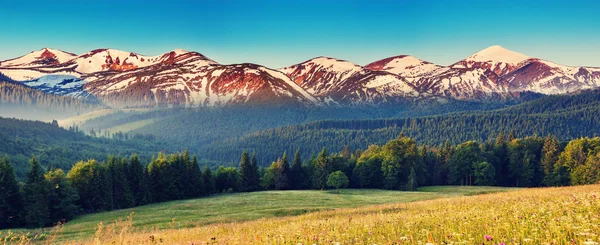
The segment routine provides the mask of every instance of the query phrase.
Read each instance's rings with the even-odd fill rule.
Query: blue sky
[[[355,1],[329,0],[277,1],[255,0],[186,1],[178,0],[165,1],[149,0],[53,0],[0,0],[0,60],[13,58],[43,47],[56,48],[76,53],[82,53],[98,48],[112,48],[149,55],[157,55],[176,48],[197,51],[221,63],[233,63],[252,62],[276,68],[298,63],[317,56],[328,56],[352,61],[363,65],[379,59],[402,54],[408,54],[439,64],[448,65],[488,46],[497,45],[531,56],[547,59],[562,64],[600,66],[600,16],[597,12],[600,4],[593,1],[437,1],[419,0],[393,1],[375,0]]]

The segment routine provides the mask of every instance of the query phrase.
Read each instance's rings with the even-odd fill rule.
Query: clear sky
[[[317,56],[328,56],[352,61],[363,65],[379,59],[402,54],[410,54],[422,59],[443,65],[448,65],[488,46],[497,45],[531,56],[547,59],[562,64],[600,66],[600,3],[594,1],[480,0],[476,1],[414,0],[385,1],[381,0],[314,0],[222,0],[172,1],[140,0],[0,0],[0,60],[13,58],[44,47],[56,48],[75,53],[82,53],[98,48],[111,48],[149,55],[156,55],[178,48],[199,52],[223,64],[251,62],[276,68],[298,63]]]

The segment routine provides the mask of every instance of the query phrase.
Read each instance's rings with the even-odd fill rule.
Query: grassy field
[[[510,190],[505,188],[493,187],[469,187],[446,186],[442,187],[425,187],[416,192],[406,192],[383,190],[342,190],[339,194],[332,191],[276,191],[224,194],[198,199],[167,202],[128,209],[82,216],[71,221],[59,228],[40,230],[16,230],[9,236],[16,239],[24,234],[29,237],[31,242],[42,242],[55,239],[61,242],[68,240],[79,240],[94,236],[98,231],[100,222],[105,226],[103,230],[115,230],[114,226],[120,226],[126,224],[139,232],[146,232],[152,230],[179,229],[219,224],[239,223],[248,221],[289,216],[295,216],[312,212],[332,210],[342,208],[352,208],[391,203],[405,203],[447,197],[452,197]],[[125,219],[133,213],[131,222],[117,222]],[[4,230],[0,237],[9,237],[8,233]]]
[[[463,196],[405,203],[386,204],[366,207],[341,209],[311,213],[293,217],[271,218],[239,223],[223,223],[191,228],[144,231],[136,230],[128,220],[111,227],[99,227],[94,235],[76,244],[291,244],[421,244],[425,245],[440,244],[554,244],[573,244],[593,245],[600,243],[600,185],[585,186],[556,188],[523,189],[509,192],[470,196]]]

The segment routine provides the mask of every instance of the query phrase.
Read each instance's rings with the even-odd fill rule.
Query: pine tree
[[[19,186],[12,167],[9,163],[6,156],[0,159],[0,230],[9,228],[13,228],[21,225],[22,219],[22,214],[24,213],[22,196],[19,190]]]
[[[126,176],[126,172],[127,161],[125,158],[121,159],[120,157],[109,156],[108,161],[108,170],[110,173],[110,177],[112,181],[112,187],[113,209],[120,209],[132,207],[135,205],[135,200],[131,192],[128,181]]]
[[[209,165],[205,165],[205,167],[203,171],[202,172],[202,176],[204,183],[205,190],[204,193],[208,195],[212,194],[216,192],[216,186],[214,177],[212,172],[208,166]]]
[[[549,135],[544,139],[544,144],[542,150],[542,156],[541,163],[544,173],[544,177],[543,181],[544,185],[549,186],[557,185],[554,174],[554,165],[558,162],[558,158],[560,153],[559,150],[558,139],[554,136]]]
[[[287,157],[287,153],[284,152],[282,158],[277,161],[277,169],[275,177],[275,189],[280,190],[284,190],[289,189],[289,162]]]
[[[253,185],[252,187],[254,175],[253,172],[253,167],[250,161],[249,153],[245,150],[242,154],[240,164],[239,166],[241,178],[241,182],[240,191],[244,192],[253,191]]]
[[[147,185],[145,179],[144,167],[141,163],[139,157],[134,153],[130,158],[129,163],[127,169],[127,178],[131,192],[135,201],[135,205],[137,206],[149,203],[149,200],[147,200]]]
[[[188,170],[190,174],[189,187],[191,191],[190,194],[192,198],[202,196],[204,193],[204,189],[205,189],[201,171],[200,168],[196,155],[195,154],[192,158],[191,162],[189,164]]]
[[[294,157],[292,166],[290,172],[290,185],[292,189],[302,189],[302,182],[305,178],[302,167],[302,163],[300,154],[300,150],[298,149],[295,154]]]
[[[408,177],[408,180],[406,186],[406,190],[410,191],[414,191],[417,189],[418,185],[418,178],[414,167],[411,167],[410,173]]]
[[[257,160],[256,153],[253,153],[251,160],[251,170],[252,176],[250,179],[250,185],[252,190],[259,190],[260,188],[260,179],[261,175],[259,172],[258,162]]]
[[[27,180],[24,189],[24,204],[26,212],[25,215],[25,221],[28,226],[33,227],[41,227],[50,224],[50,214],[48,200],[49,185],[44,177],[42,167],[36,159],[37,158],[33,157],[30,161],[30,168],[27,174]]]
[[[320,189],[323,190],[326,186],[327,179],[331,171],[330,166],[331,161],[326,149],[327,148],[323,148],[321,152],[319,154],[314,163],[313,184],[316,189]]]

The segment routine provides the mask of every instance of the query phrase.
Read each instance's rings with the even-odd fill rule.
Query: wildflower
[[[522,241],[527,242],[529,242],[533,239],[526,238]]]
[[[485,237],[484,237],[486,241],[490,241],[493,240],[493,239],[491,235],[485,235]]]
[[[599,243],[598,242],[594,242],[594,241],[589,240],[585,242],[582,243],[585,245],[598,245]]]

